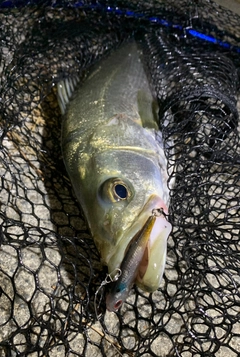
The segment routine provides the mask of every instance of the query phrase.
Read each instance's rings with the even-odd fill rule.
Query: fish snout
[[[157,196],[154,196],[149,199],[144,209],[151,210],[152,214],[156,215],[156,219],[150,234],[148,242],[141,262],[138,269],[138,274],[136,279],[136,283],[141,289],[145,291],[152,292],[158,289],[160,285],[165,267],[167,251],[167,240],[172,229],[172,225],[170,223],[167,218],[168,213],[168,209],[166,205],[161,198]]]
[[[109,311],[117,311],[128,296],[130,290],[134,282],[144,290],[150,292],[158,289],[161,281],[165,266],[167,247],[167,240],[172,228],[171,224],[167,221],[167,215],[168,211],[166,206],[159,196],[151,196],[138,218],[138,230],[135,225],[133,232],[135,232],[125,250],[125,253],[119,269],[121,273],[117,281],[114,282],[106,298],[106,306]]]

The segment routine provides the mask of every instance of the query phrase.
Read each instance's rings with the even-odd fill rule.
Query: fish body
[[[64,115],[62,129],[62,148],[65,165],[77,197],[80,203],[96,245],[101,255],[103,263],[107,265],[110,273],[120,267],[126,253],[126,249],[135,235],[141,230],[154,208],[161,208],[167,215],[169,199],[167,164],[163,149],[162,138],[156,122],[156,101],[151,92],[141,59],[141,54],[135,42],[123,45],[108,57],[94,66],[87,79],[79,85],[72,97],[73,81],[68,80],[59,84],[58,89],[59,101]],[[155,291],[159,286],[165,264],[167,239],[171,229],[171,224],[163,217],[156,220],[152,232],[151,239],[148,240],[143,259],[139,264],[136,283],[146,291]]]

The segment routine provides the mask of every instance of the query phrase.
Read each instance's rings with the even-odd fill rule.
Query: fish
[[[108,267],[109,274],[120,268],[125,256],[129,246],[136,235],[141,235],[142,230],[153,209],[160,209],[165,213],[155,221],[135,273],[134,281],[128,284],[136,283],[144,291],[152,292],[158,289],[161,281],[165,265],[167,248],[167,240],[172,228],[171,223],[167,220],[169,201],[169,191],[172,185],[167,169],[167,160],[164,152],[162,135],[158,125],[158,110],[157,101],[150,87],[142,59],[142,53],[136,42],[134,40],[123,44],[108,56],[101,60],[92,67],[86,79],[79,82],[78,78],[68,78],[58,83],[57,88],[59,104],[63,115],[62,124],[62,150],[64,163],[75,193],[83,212],[96,246],[100,254],[102,263]],[[122,274],[126,273],[124,268]]]

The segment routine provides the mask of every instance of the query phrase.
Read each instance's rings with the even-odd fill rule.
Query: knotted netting
[[[240,352],[240,270],[239,237],[240,156],[238,118],[240,51],[240,17],[210,1],[116,1],[64,1],[2,1],[0,11],[1,38],[0,121],[0,169],[1,175],[0,216],[0,356],[183,356],[238,356]],[[169,171],[176,181],[171,191],[170,216],[173,230],[168,242],[167,264],[161,287],[151,295],[134,287],[128,299],[118,313],[105,312],[104,289],[98,289],[107,275],[88,230],[64,167],[61,152],[61,117],[56,95],[56,84],[59,80],[76,75],[84,78],[89,66],[133,36],[142,47],[150,83],[159,101],[159,124],[163,134]]]

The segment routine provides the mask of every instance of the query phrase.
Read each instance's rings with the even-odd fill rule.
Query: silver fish
[[[108,57],[93,67],[87,79],[79,85],[72,96],[77,80],[66,80],[58,84],[58,93],[60,106],[64,115],[62,129],[62,148],[65,165],[77,197],[81,205],[96,245],[101,255],[103,264],[108,265],[109,274],[120,267],[125,255],[126,249],[135,235],[141,230],[153,209],[160,208],[168,215],[169,197],[167,163],[163,150],[162,137],[156,121],[157,115],[156,101],[151,92],[141,59],[141,53],[134,42],[123,45]],[[164,216],[158,218],[155,222],[137,273],[136,282],[144,291],[155,291],[159,286],[165,266],[167,244],[167,239],[171,230],[171,225]]]

